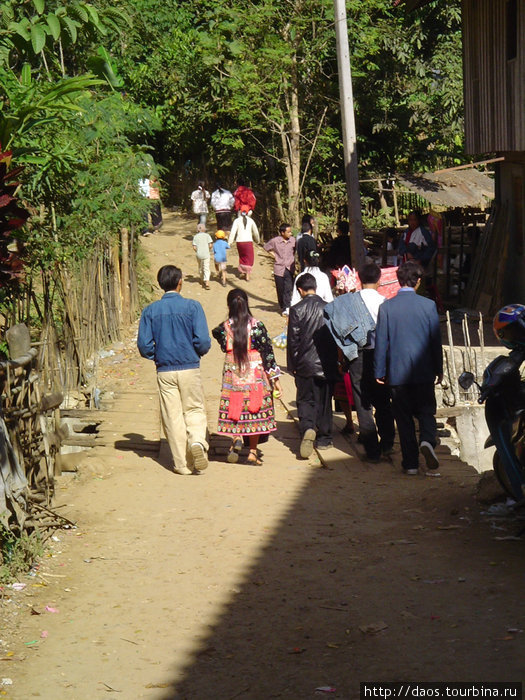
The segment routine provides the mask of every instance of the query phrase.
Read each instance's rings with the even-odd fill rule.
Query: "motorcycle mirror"
[[[461,388],[466,391],[469,390],[474,383],[475,380],[472,372],[465,371],[458,377],[458,382]]]

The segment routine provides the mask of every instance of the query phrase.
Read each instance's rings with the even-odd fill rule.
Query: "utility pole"
[[[350,61],[346,8],[345,0],[334,0],[334,6],[340,99],[344,151],[345,173],[348,203],[351,254],[353,266],[358,269],[363,265],[365,258],[358,169],[357,145]]]

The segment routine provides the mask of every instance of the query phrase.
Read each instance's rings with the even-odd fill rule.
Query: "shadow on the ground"
[[[158,458],[161,442],[157,440],[146,439],[144,435],[137,433],[127,433],[123,435],[126,440],[115,440],[114,444],[115,450],[132,451],[140,457],[148,457],[154,459]]]
[[[274,528],[260,552],[206,636],[199,639],[199,647],[190,664],[173,681],[162,700],[185,698],[301,699],[315,696],[316,687],[336,687],[330,697],[359,698],[359,681],[479,681],[516,680],[521,678],[525,635],[508,634],[507,628],[523,627],[525,604],[522,597],[523,543],[495,542],[488,522],[481,520],[472,494],[477,477],[473,470],[440,450],[444,478],[404,477],[393,464],[365,465],[355,459],[334,463],[331,470],[312,469],[307,485]],[[304,464],[287,468],[304,468]]]

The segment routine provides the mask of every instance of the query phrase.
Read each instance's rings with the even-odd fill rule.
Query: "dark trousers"
[[[309,377],[295,376],[296,391],[296,398],[301,438],[307,429],[312,429],[316,431],[318,445],[332,444],[332,383],[321,377]]]
[[[150,217],[153,228],[160,228],[163,222],[161,209],[161,205],[160,200],[150,200],[150,211],[143,216],[145,224],[141,232],[143,235],[149,231],[149,227]]]
[[[358,418],[360,439],[368,457],[375,458],[379,457],[381,452],[392,448],[395,435],[394,418],[391,405],[388,387],[377,383],[374,376],[374,350],[364,350],[359,352],[358,357],[349,363],[349,371],[351,379],[354,402]],[[375,408],[375,421],[374,419],[373,408]]]
[[[404,469],[417,469],[419,462],[419,444],[427,440],[434,448],[437,442],[436,437],[436,403],[434,387],[434,383],[424,383],[422,384],[409,384],[390,387],[392,398],[392,406],[400,440],[402,455],[402,465]],[[418,419],[419,427],[419,443],[417,439],[414,418]]]
[[[289,308],[293,290],[294,279],[293,274],[289,269],[285,269],[283,276],[274,275],[275,282],[278,300],[279,305],[282,311]]]
[[[230,211],[217,211],[216,214],[216,218],[217,228],[227,231],[231,231],[232,221],[232,215]]]
[[[156,228],[161,226],[163,221],[162,217],[161,206],[160,200],[153,200],[151,206],[151,219],[153,227]]]

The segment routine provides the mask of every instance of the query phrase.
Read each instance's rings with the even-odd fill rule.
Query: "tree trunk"
[[[300,220],[299,215],[300,177],[301,158],[300,149],[300,142],[301,134],[299,118],[299,99],[296,60],[294,57],[292,75],[292,82],[289,93],[289,111],[291,130],[289,142],[290,146],[291,186],[289,194],[289,208],[291,220],[294,226],[299,227]]]

